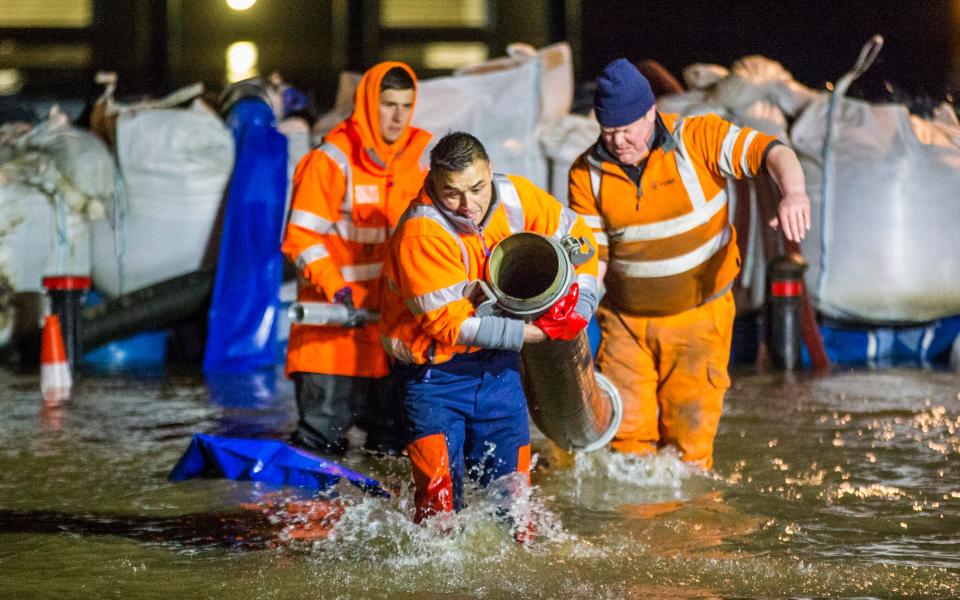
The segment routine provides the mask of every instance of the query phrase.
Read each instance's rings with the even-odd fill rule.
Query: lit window
[[[0,0],[0,28],[85,28],[90,26],[92,22],[92,0],[44,0],[40,2],[36,0]]]
[[[23,83],[20,71],[16,69],[0,69],[0,96],[16,94],[18,92],[22,89]]]
[[[483,62],[487,59],[489,50],[486,44],[479,42],[439,42],[425,44],[423,48],[423,64],[426,68],[439,70],[444,69],[454,69]]]
[[[380,19],[382,27],[393,28],[442,28],[446,27],[481,28],[488,24],[487,0],[382,0],[380,4]]]
[[[385,60],[396,60],[435,71],[452,70],[481,63],[487,60],[489,53],[487,45],[481,42],[428,42],[422,43],[392,44],[385,47],[383,56]]]

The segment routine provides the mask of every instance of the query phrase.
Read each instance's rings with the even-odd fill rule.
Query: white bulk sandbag
[[[522,175],[544,188],[548,186],[546,160],[538,141],[538,127],[542,117],[558,114],[572,103],[572,70],[569,50],[558,45],[545,48],[532,55],[520,46],[513,48],[513,56],[495,59],[487,63],[461,70],[456,75],[420,80],[412,124],[434,134],[431,143],[425,151],[426,156],[442,135],[452,131],[465,131],[477,137],[484,145],[497,172]],[[352,113],[352,98],[361,76],[353,73],[341,73],[336,104],[333,110],[321,117],[313,127],[313,143],[319,143],[323,135]]]
[[[540,140],[546,156],[551,162],[550,190],[553,196],[560,200],[564,205],[568,205],[568,188],[569,170],[575,160],[599,139],[600,127],[595,118],[571,113],[560,119],[556,119],[541,129]]]
[[[44,275],[67,274],[86,275],[90,273],[90,242],[87,215],[91,212],[102,214],[102,204],[97,200],[80,192],[61,172],[59,167],[74,169],[78,180],[83,180],[82,167],[88,163],[92,171],[97,171],[98,158],[95,152],[82,147],[89,135],[63,122],[52,127],[46,122],[33,129],[21,128],[15,131],[6,127],[0,136],[3,141],[0,151],[0,270],[17,292],[41,291]],[[86,182],[96,181],[95,173]]]
[[[16,141],[15,146],[21,152],[37,151],[50,157],[61,177],[58,186],[60,192],[73,210],[86,212],[92,219],[102,217],[105,209],[111,207],[114,196],[115,174],[114,162],[106,145],[101,139],[92,133],[72,126],[66,114],[55,105],[51,110],[49,118],[36,126]]]
[[[574,82],[572,50],[568,43],[561,42],[538,49],[523,42],[509,44],[506,49],[507,56],[495,58],[482,63],[461,68],[454,72],[454,76],[471,75],[513,69],[531,60],[539,61],[539,99],[540,103],[539,118],[541,124],[562,118],[570,112],[574,97]]]
[[[11,182],[6,185],[0,185],[0,277],[5,278],[16,292],[42,292],[42,278],[48,275],[68,274],[85,275],[90,272],[89,248],[90,242],[88,223],[82,215],[66,210],[60,211],[58,228],[57,207],[46,194],[33,187],[17,182]]]
[[[829,153],[824,170],[823,150],[828,128],[828,99],[819,99],[809,105],[791,129],[792,141],[803,161],[814,218],[814,228],[802,247],[812,267],[807,276],[814,289],[818,309],[829,316],[870,322],[922,322],[960,313],[960,245],[955,237],[960,225],[960,130],[955,121],[932,121],[910,114],[906,107],[898,104],[874,104],[841,96],[850,82],[867,67],[880,46],[875,39],[865,48],[857,67],[837,84]]]
[[[95,222],[93,233],[93,278],[96,286],[112,297],[197,270],[203,265],[213,229],[234,162],[234,142],[231,134],[220,118],[201,103],[195,101],[190,109],[155,109],[121,112],[117,125],[117,154],[125,185],[126,207],[115,232],[107,222]]]
[[[546,163],[538,142],[537,129],[539,114],[539,60],[530,60],[513,68],[490,72],[428,79],[421,82],[412,123],[435,134],[430,147],[447,132],[460,130],[471,133],[484,144],[496,172],[523,175],[541,187],[546,187]]]

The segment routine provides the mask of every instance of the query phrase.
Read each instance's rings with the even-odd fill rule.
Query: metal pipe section
[[[552,238],[529,232],[521,232],[505,238],[492,251],[486,267],[486,280],[501,312],[529,322],[536,319],[567,293],[575,277],[573,266],[566,250]]]
[[[570,341],[549,341],[524,346],[521,352],[521,378],[532,420],[546,436],[563,449],[570,451],[592,451],[603,447],[614,437],[622,418],[622,403],[618,391],[605,377],[595,372],[586,330]],[[586,242],[568,236],[559,242],[538,234],[523,232],[508,237],[492,250],[486,274],[488,287],[496,302],[496,309],[502,314],[531,321],[542,315],[560,298],[566,295],[575,278],[574,265],[592,256],[592,246],[585,252],[580,249]]]
[[[521,352],[521,377],[532,420],[549,439],[565,450],[592,451],[606,446],[614,436],[622,419],[622,403],[619,393],[608,379],[594,370],[587,332],[583,330],[571,341],[550,341],[525,346]]]
[[[303,325],[312,325],[341,326],[345,324],[355,316],[346,305],[334,303],[307,302],[309,303],[293,303],[288,310],[288,315],[292,323]],[[367,322],[374,322],[379,320],[379,312],[369,312],[362,308],[356,311]]]

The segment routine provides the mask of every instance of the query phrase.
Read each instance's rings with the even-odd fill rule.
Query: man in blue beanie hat
[[[632,63],[622,58],[609,63],[598,78],[594,101],[595,113],[601,127],[600,139],[574,162],[569,175],[569,204],[593,229],[599,245],[600,276],[607,290],[597,313],[602,339],[597,358],[598,368],[619,388],[624,404],[624,419],[611,445],[615,451],[648,455],[663,447],[674,447],[685,460],[709,469],[725,391],[731,383],[727,371],[735,310],[731,288],[740,266],[735,232],[730,222],[726,192],[727,179],[751,178],[768,172],[782,195],[772,227],[782,227],[785,238],[799,243],[810,226],[810,209],[802,169],[794,152],[772,136],[710,115],[687,117],[658,113],[650,84]]]

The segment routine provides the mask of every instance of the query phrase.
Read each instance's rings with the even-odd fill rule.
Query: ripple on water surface
[[[395,495],[389,500],[373,499],[344,487],[329,518],[303,512],[304,497],[247,483],[216,480],[169,483],[165,476],[195,432],[281,437],[294,426],[295,408],[289,391],[247,405],[211,390],[198,378],[81,381],[73,398],[53,413],[41,410],[35,378],[0,377],[0,514],[0,561],[14,597],[45,597],[82,589],[92,596],[126,595],[248,597],[499,597],[679,598],[807,596],[960,598],[960,439],[960,380],[953,374],[919,371],[839,373],[820,379],[766,374],[735,374],[717,441],[715,471],[704,474],[668,452],[645,459],[601,452],[574,457],[554,453],[541,437],[534,440],[540,458],[532,494],[518,494],[510,479],[486,490],[467,489],[465,511],[422,527],[414,524],[407,461],[352,452],[343,462],[381,479]],[[533,545],[517,545],[511,523],[531,521],[537,533]],[[319,523],[322,535],[304,536],[302,529]]]

